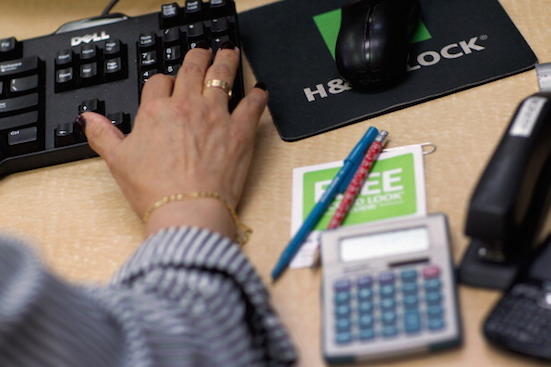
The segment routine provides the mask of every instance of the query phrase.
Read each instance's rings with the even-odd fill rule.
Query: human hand
[[[81,114],[85,122],[85,133],[92,148],[104,159],[115,179],[136,213],[142,216],[151,205],[167,195],[203,191],[218,192],[233,208],[239,203],[249,169],[254,146],[255,128],[267,103],[267,92],[262,88],[253,88],[239,103],[231,115],[228,111],[228,95],[220,88],[204,88],[205,82],[216,78],[233,85],[239,61],[239,50],[228,45],[218,51],[212,64],[212,50],[201,48],[192,49],[187,53],[176,78],[163,75],[155,75],[145,84],[132,132],[126,137],[103,116],[89,112]],[[146,235],[169,225],[195,225],[209,228],[231,237],[236,231],[224,205],[212,199],[194,199],[166,204],[153,212],[146,228]]]

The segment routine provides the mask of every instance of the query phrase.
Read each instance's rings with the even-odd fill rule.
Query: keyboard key
[[[104,50],[104,54],[107,58],[111,58],[112,57],[117,56],[121,53],[122,49],[121,41],[117,40],[109,40],[105,42]]]
[[[177,44],[181,41],[182,36],[180,32],[180,28],[176,27],[171,28],[167,29],[163,32],[162,42],[164,46],[167,46]]]
[[[160,18],[160,28],[165,29],[179,25],[181,21],[180,16],[181,16],[180,12],[180,8],[177,3],[171,3],[169,4],[165,4],[161,6]]]
[[[72,89],[76,84],[74,73],[72,68],[61,69],[56,71],[55,81],[56,81],[55,89],[56,93],[67,90]]]
[[[70,49],[66,49],[64,50],[58,51],[55,62],[57,68],[58,67],[66,67],[72,64],[74,60],[74,52]]]
[[[29,127],[27,128],[13,130],[8,133],[8,151],[10,155],[15,155],[24,154],[36,151],[41,148],[39,143],[38,136],[38,131],[37,127]]]
[[[28,125],[36,125],[39,120],[38,115],[38,111],[27,112],[22,114],[14,115],[4,118],[0,118],[0,130],[6,130],[19,128]]]
[[[92,100],[87,100],[82,102],[80,106],[78,111],[79,113],[88,112],[95,112],[100,114],[104,114],[105,109],[104,104],[104,102],[97,99],[90,99]]]
[[[15,75],[30,72],[38,72],[39,58],[35,56],[28,57],[19,59],[0,63],[0,77]]]
[[[104,74],[107,81],[112,81],[117,79],[123,77],[124,73],[123,64],[122,66],[122,61],[118,56],[117,58],[106,60],[104,66]]]
[[[188,25],[186,34],[188,38],[188,40],[196,40],[203,39],[205,36],[205,32],[202,21],[197,23],[191,24]]]
[[[0,60],[5,60],[16,59],[21,57],[22,49],[21,43],[17,39],[13,37],[8,38],[0,39]]]
[[[140,61],[140,66],[143,67],[151,67],[157,64],[157,56],[155,51],[146,51],[148,52],[143,52],[139,55],[141,56]]]
[[[156,37],[154,33],[147,33],[145,34],[140,34],[138,44],[139,44],[139,48],[143,50],[150,49],[154,48],[156,45]]]
[[[38,75],[31,75],[31,76],[13,79],[11,80],[10,85],[10,93],[22,93],[29,92],[34,90],[38,87],[38,83],[39,79]]]
[[[184,12],[184,18],[185,22],[194,22],[198,20],[202,17],[203,4],[201,0],[188,0],[185,5]]]
[[[209,5],[211,17],[215,18],[220,17],[224,15],[229,14],[231,10],[229,5],[227,1],[225,0],[211,0]]]
[[[80,59],[86,62],[88,62],[97,58],[98,56],[98,47],[94,44],[85,44],[81,46]]]
[[[89,64],[85,64],[80,66],[80,78],[81,82],[85,85],[88,85],[96,83],[99,77],[99,76],[96,63],[91,63]]]
[[[176,76],[178,71],[180,67],[179,63],[174,65],[167,65],[167,67],[165,69],[165,74],[168,75]]]
[[[158,73],[158,70],[156,69],[150,69],[142,72],[141,71],[140,78],[140,90],[150,77]]]
[[[167,48],[164,51],[164,60],[167,62],[175,62],[179,61],[182,57],[181,47],[179,46],[175,46]]]
[[[226,34],[225,33],[229,31],[229,25],[227,19],[228,18],[216,18],[218,19],[213,19],[211,22],[211,32],[216,35]]]
[[[38,93],[32,93],[34,94],[25,95],[18,97],[0,100],[0,115],[17,111],[29,109],[36,109],[38,106],[39,98]]]
[[[58,125],[55,130],[55,146],[58,147],[68,146],[85,141],[84,135],[79,125],[74,122],[69,122]]]
[[[131,133],[130,132],[131,128],[130,123],[130,116],[121,112],[117,112],[117,113],[108,114],[106,117],[111,120],[112,124],[115,126],[125,134]]]
[[[231,37],[230,39],[229,35],[222,35],[224,36],[217,37],[213,39],[212,44],[212,48],[214,52],[218,51],[225,42],[231,42]]]

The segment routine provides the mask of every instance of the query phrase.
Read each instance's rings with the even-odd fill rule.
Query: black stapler
[[[467,214],[465,233],[472,239],[459,266],[459,278],[463,283],[475,286],[499,289],[505,289],[513,279],[522,264],[527,261],[537,242],[539,233],[546,216],[551,196],[551,92],[539,92],[524,99],[518,107],[510,123],[473,192]]]

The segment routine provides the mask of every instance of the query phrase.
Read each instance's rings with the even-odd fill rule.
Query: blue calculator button
[[[374,306],[372,302],[370,301],[360,301],[358,304],[358,311],[360,314],[371,313],[373,312]]]
[[[415,311],[411,310],[410,311],[406,311],[404,314],[404,328],[407,334],[408,333],[415,333],[420,331],[421,327],[421,316],[419,311]]]
[[[338,318],[336,321],[335,327],[337,331],[342,332],[350,331],[351,329],[352,323],[350,319],[348,318]]]
[[[347,279],[338,279],[340,280],[336,280],[333,284],[333,287],[335,291],[346,291],[351,289],[351,281]]]
[[[443,329],[445,325],[444,320],[441,318],[435,318],[433,319],[429,319],[427,323],[429,330],[434,331]]]
[[[381,332],[383,337],[387,338],[396,337],[398,334],[398,329],[396,326],[392,325],[388,325],[383,327]]]
[[[373,291],[372,288],[365,287],[358,289],[358,291],[357,296],[359,300],[369,300],[371,299],[373,295]]]
[[[409,309],[415,309],[418,307],[419,303],[419,299],[417,295],[406,295],[405,297],[404,295],[403,302],[404,308]]]
[[[425,298],[426,302],[430,305],[440,304],[442,300],[442,296],[440,292],[430,292],[425,294]]]
[[[401,272],[401,278],[403,282],[414,282],[416,281],[418,276],[418,272],[417,271],[413,269],[408,269],[410,270],[405,270]]]
[[[351,312],[351,307],[347,305],[339,305],[335,307],[335,314],[338,316],[349,316]]]
[[[395,274],[392,272],[382,272],[379,276],[379,282],[382,284],[394,284],[395,280]]]
[[[362,276],[358,278],[356,282],[357,287],[361,288],[366,287],[371,287],[373,284],[373,280],[372,276]]]
[[[418,290],[418,286],[417,283],[413,282],[409,282],[407,283],[403,283],[402,286],[402,292],[405,294],[417,294]]]
[[[380,296],[383,298],[394,297],[396,289],[394,285],[386,284],[388,285],[382,285],[380,288]]]
[[[380,301],[380,305],[381,309],[386,310],[391,310],[395,309],[396,305],[396,301],[392,298],[385,298]]]
[[[359,331],[358,336],[360,340],[364,341],[373,340],[375,337],[375,333],[374,329],[370,328],[368,329],[363,329]]]
[[[386,311],[381,313],[381,320],[384,325],[388,325],[395,324],[397,319],[397,315],[396,312],[390,311]]]
[[[358,322],[361,329],[369,328],[373,327],[375,320],[373,315],[371,314],[363,314],[365,315],[360,315]]]
[[[443,317],[443,315],[444,311],[442,306],[440,305],[433,305],[427,307],[427,316],[430,318],[439,318]]]
[[[339,291],[335,293],[334,298],[335,303],[340,304],[347,304],[350,302],[351,296],[349,292],[343,291]]]
[[[427,279],[425,282],[425,289],[427,292],[432,291],[439,291],[441,288],[441,280],[438,278],[430,278],[432,279]]]
[[[352,342],[352,334],[349,332],[344,332],[342,333],[337,333],[335,337],[335,342],[338,344],[348,344]]]

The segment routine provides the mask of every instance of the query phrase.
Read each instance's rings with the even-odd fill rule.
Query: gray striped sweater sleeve
[[[254,269],[236,245],[226,238],[205,230],[181,227],[166,230],[149,237],[113,278],[109,285],[104,287],[78,287],[66,283],[45,271],[32,252],[12,239],[0,239],[0,366],[10,367],[43,366],[145,366],[163,367],[168,366],[292,366],[298,357],[287,333],[271,306],[268,293]]]

